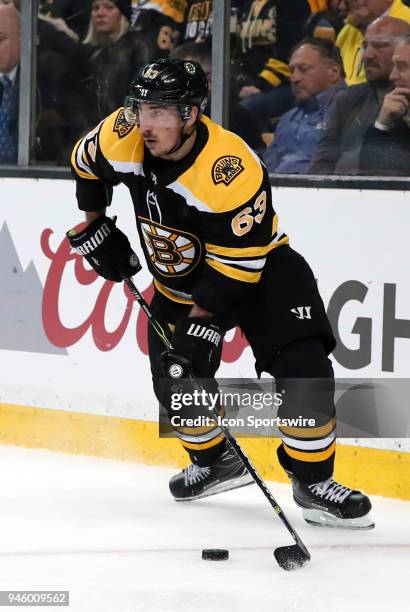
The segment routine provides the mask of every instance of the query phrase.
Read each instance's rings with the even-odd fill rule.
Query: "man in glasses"
[[[366,169],[360,166],[360,154],[364,136],[368,128],[374,124],[385,95],[392,89],[392,84],[389,78],[393,67],[392,59],[395,47],[401,36],[407,34],[410,30],[410,26],[404,21],[386,16],[378,19],[369,25],[366,31],[364,43],[364,63],[367,83],[351,86],[337,97],[332,107],[325,131],[317,152],[310,168],[310,172],[316,174],[357,174],[362,171],[366,175]]]

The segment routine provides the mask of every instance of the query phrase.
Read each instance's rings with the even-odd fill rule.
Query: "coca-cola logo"
[[[50,342],[55,346],[67,348],[79,342],[90,329],[93,341],[97,349],[101,351],[109,351],[114,349],[121,341],[129,325],[135,300],[127,287],[123,284],[124,302],[124,310],[123,315],[116,329],[109,331],[105,324],[109,298],[114,285],[111,281],[105,281],[100,290],[91,311],[84,313],[84,321],[77,326],[69,327],[63,322],[60,314],[61,300],[61,288],[63,276],[67,271],[67,264],[73,261],[75,266],[70,266],[74,273],[73,282],[83,286],[92,285],[99,277],[95,270],[84,268],[84,258],[72,250],[68,240],[64,239],[54,252],[50,244],[53,231],[48,228],[41,233],[41,247],[44,254],[50,261],[43,294],[42,315],[44,330]],[[222,357],[223,361],[231,363],[239,359],[248,343],[240,330],[236,328],[232,337],[224,342]],[[137,346],[143,354],[148,355],[148,321],[146,315],[140,310],[137,316],[135,335]],[[141,292],[145,300],[149,303],[153,295],[153,287],[152,283]],[[79,232],[84,227],[83,223],[74,228]]]

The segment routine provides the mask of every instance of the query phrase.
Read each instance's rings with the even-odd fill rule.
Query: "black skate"
[[[242,462],[231,447],[227,445],[223,453],[210,466],[202,467],[192,464],[176,475],[171,478],[169,485],[170,491],[176,501],[186,501],[202,498],[233,489],[249,485],[255,483],[252,477],[243,465]]]
[[[321,526],[346,528],[351,529],[372,529],[375,525],[370,516],[371,504],[370,499],[359,491],[351,489],[340,484],[331,478],[323,482],[307,485],[300,482],[292,475],[293,496],[296,504],[303,509],[303,517],[309,524]]]

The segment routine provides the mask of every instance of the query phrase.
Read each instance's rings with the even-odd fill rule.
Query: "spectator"
[[[240,94],[243,106],[258,120],[260,132],[271,131],[270,118],[279,116],[291,108],[294,101],[289,82],[289,68],[287,63],[291,49],[302,39],[304,23],[311,13],[311,8],[307,0],[288,0],[284,1],[270,0],[263,2],[256,0],[246,0],[240,10],[240,36],[241,52],[244,63],[244,68],[249,80],[248,84],[241,89]]]
[[[357,174],[359,169],[359,157],[364,135],[367,130],[375,121],[385,94],[392,89],[389,77],[392,70],[392,57],[398,37],[409,30],[409,25],[404,21],[390,17],[381,17],[368,26],[365,36],[365,46],[364,61],[367,83],[350,87],[336,98],[328,120],[325,132],[309,171],[316,174]]]
[[[350,0],[350,13],[348,17],[348,22],[338,35],[337,44],[340,49],[344,64],[346,75],[346,81],[348,85],[352,85],[366,82],[363,52],[363,35],[368,25],[376,19],[382,16],[388,16],[399,19],[410,23],[410,9],[403,4],[402,0]]]
[[[344,27],[346,18],[348,13],[348,0],[329,0],[328,6],[325,10],[321,10],[317,12],[313,12],[311,16],[307,21],[305,25],[304,33],[306,37],[324,38],[333,42],[335,42],[340,30]]]
[[[237,80],[232,77],[230,92],[229,121],[229,129],[240,136],[253,149],[258,152],[262,152],[265,148],[264,142],[257,130],[253,116],[245,109],[240,106],[238,100],[238,89],[236,86]],[[212,79],[212,54],[209,46],[205,42],[201,43],[187,43],[176,48],[170,55],[173,59],[192,60],[197,61],[201,66],[208,79],[208,103],[204,113],[209,116],[211,111]]]
[[[19,11],[21,10],[20,1],[21,0],[0,0],[0,4],[14,4],[15,8]]]
[[[181,32],[187,3],[186,0],[152,0],[147,3],[146,0],[134,0],[132,7],[133,11],[131,24],[135,30],[143,32],[149,42],[150,48],[150,57],[159,57],[171,51],[180,41]]]
[[[53,0],[50,2],[40,2],[40,6],[43,13],[47,16],[53,18],[61,19],[70,30],[74,31],[79,40],[83,40],[86,34],[89,24],[91,8],[91,0]]]
[[[208,1],[187,0],[184,19],[181,42],[185,44],[189,42],[203,42],[211,39],[212,33],[212,0]]]
[[[50,162],[67,165],[73,140],[80,137],[90,126],[89,119],[85,110],[90,106],[85,88],[85,82],[87,75],[87,60],[93,49],[78,42],[78,35],[70,36],[67,31],[56,24],[63,23],[63,19],[45,18],[41,14],[38,19],[37,70],[37,82],[38,86],[37,105],[38,114],[34,154],[37,161]]]
[[[393,57],[393,68],[390,77],[395,89],[386,95],[375,124],[369,128],[365,135],[361,152],[360,163],[361,173],[370,175],[409,176],[410,168],[410,33],[400,39],[395,49]]]
[[[265,153],[264,157],[268,171],[274,173],[303,173],[307,171],[315,153],[324,130],[332,101],[346,86],[343,80],[343,67],[340,55],[334,44],[330,41],[322,39],[308,38],[301,42],[293,51],[289,65],[291,87],[296,100],[296,108],[289,111],[280,119],[276,129],[274,142]]]
[[[17,163],[18,147],[18,67],[20,59],[20,15],[14,5],[10,4],[0,4],[0,164],[13,164]]]
[[[271,130],[269,119],[280,115],[292,106],[293,98],[289,84],[289,70],[287,63],[290,50],[301,40],[304,22],[311,13],[310,3],[321,6],[324,0],[266,0],[262,2],[258,0],[232,0],[230,25],[232,58],[241,66],[244,76],[240,93],[241,105],[251,113],[258,125],[259,134]],[[203,1],[187,0],[187,6],[182,37],[183,42],[210,42],[212,33],[212,0]]]
[[[84,43],[99,46],[89,61],[90,80],[92,100],[91,107],[94,114],[90,119],[91,124],[101,119],[112,112],[122,104],[129,87],[130,82],[136,70],[149,61],[149,46],[143,35],[134,31],[130,28],[131,6],[131,0],[93,0],[92,5],[90,27]]]

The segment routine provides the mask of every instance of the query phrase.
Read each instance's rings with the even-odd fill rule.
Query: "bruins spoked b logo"
[[[160,274],[164,276],[181,276],[190,273],[196,266],[199,262],[201,257],[201,243],[195,235],[161,225],[150,220],[139,218],[142,231],[150,260]]]
[[[242,160],[238,157],[234,156],[224,156],[215,161],[212,170],[212,178],[215,184],[222,183],[227,185],[235,179],[244,169],[241,163]]]

